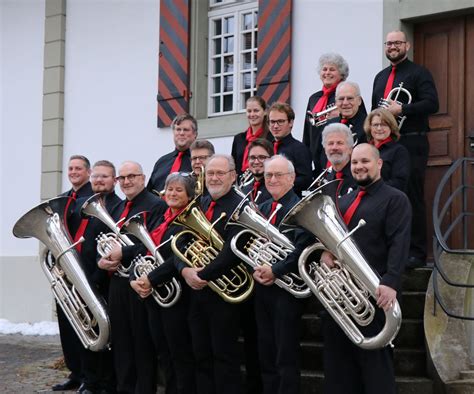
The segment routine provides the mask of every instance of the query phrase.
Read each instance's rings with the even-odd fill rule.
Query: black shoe
[[[52,387],[52,391],[66,391],[76,389],[80,387],[80,382],[77,381],[72,379],[69,379],[65,381],[65,382],[57,384],[53,386]]]
[[[425,267],[426,265],[426,261],[422,259],[412,256],[411,257],[410,256],[406,265],[407,268],[411,269]]]

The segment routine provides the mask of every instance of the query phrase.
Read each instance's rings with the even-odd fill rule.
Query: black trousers
[[[91,391],[96,391],[105,390],[109,392],[113,392],[116,386],[114,369],[113,366],[113,356],[111,350],[105,350],[96,352],[83,348],[81,349],[83,364],[83,372],[84,376],[83,381],[85,387]]]
[[[56,302],[56,307],[60,336],[60,340],[63,352],[66,367],[70,370],[69,379],[79,382],[83,382],[83,365],[82,352],[83,346],[72,326],[60,306]]]
[[[392,349],[388,346],[384,348],[375,350],[365,350],[358,347],[351,342],[328,313],[323,311],[322,318],[324,341],[324,394],[381,394],[395,394],[396,391]],[[364,335],[374,335],[379,331],[384,319],[379,308],[373,323],[364,330]]]
[[[239,364],[240,358],[238,341],[239,327],[239,311],[237,305],[225,302],[222,298],[207,287],[199,291],[192,290],[189,315],[189,321],[196,364],[197,394],[241,394],[241,387],[240,368]]]
[[[255,283],[255,309],[258,331],[258,345],[262,376],[264,394],[293,394],[300,393],[300,323],[304,305],[303,300],[294,297],[284,290],[275,285],[265,286]]]
[[[427,240],[426,207],[424,197],[424,191],[425,175],[429,152],[429,143],[426,135],[411,135],[405,136],[401,135],[400,143],[407,148],[410,156],[411,171],[408,181],[407,190],[406,194],[410,201],[412,208],[412,221],[411,234],[410,251],[409,255],[426,261],[427,251],[426,246]]]

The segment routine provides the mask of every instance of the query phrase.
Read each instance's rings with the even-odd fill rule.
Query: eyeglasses
[[[269,156],[265,155],[256,155],[258,156],[250,155],[252,156],[248,156],[248,161],[252,161],[253,162],[257,161],[262,162],[269,158]]]
[[[106,179],[114,176],[112,175],[96,174],[92,174],[91,177],[91,179],[95,180],[98,179]]]
[[[393,46],[397,47],[397,48],[401,46],[401,45],[406,43],[406,41],[388,41],[383,43],[386,47],[390,47]]]
[[[191,157],[191,161],[203,161],[207,160],[210,156],[211,155],[200,155],[202,156],[197,156]]]
[[[342,97],[337,97],[336,100],[338,102],[344,102],[345,100],[349,102],[353,102],[357,96],[356,97],[350,96],[344,96]]]
[[[278,180],[282,178],[284,175],[288,175],[292,173],[288,172],[284,173],[276,172],[278,173],[265,172],[264,174],[264,178],[268,180],[270,180],[274,177]]]
[[[132,182],[134,181],[136,177],[143,176],[143,174],[128,174],[130,175],[123,176],[119,176],[115,179],[118,181],[121,183],[122,183],[126,180],[128,180]]]
[[[389,126],[387,124],[383,123],[377,123],[375,124],[371,124],[371,128],[377,129],[380,128],[388,128]]]
[[[276,125],[281,126],[288,122],[288,119],[278,119],[276,120],[269,120],[269,124],[270,126],[274,126]]]
[[[228,171],[206,171],[205,173],[206,177],[210,178],[214,177],[214,176],[218,178],[222,178],[227,174],[235,170],[230,170]]]

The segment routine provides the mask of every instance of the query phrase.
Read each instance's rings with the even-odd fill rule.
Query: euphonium
[[[288,255],[293,252],[295,248],[291,241],[257,211],[255,207],[249,204],[243,205],[247,199],[243,199],[241,203],[234,212],[228,223],[242,226],[244,229],[234,236],[231,241],[231,247],[236,256],[253,268],[266,264],[270,266],[287,258]],[[305,282],[297,275],[293,273],[288,273],[279,278],[275,279],[275,284],[288,292],[297,298],[306,298],[310,296],[311,292]]]
[[[307,111],[309,121],[312,126],[314,126],[318,127],[326,124],[329,119],[329,114],[333,111],[337,109],[337,106],[334,104],[330,104],[332,105],[328,105],[326,109],[317,113],[313,113],[312,111]]]
[[[386,98],[380,99],[379,103],[379,107],[387,109],[389,105],[389,100],[395,101],[396,103],[401,105],[406,104],[410,104],[412,101],[412,95],[407,89],[403,88],[403,82],[401,82],[398,87],[393,88],[388,94]],[[404,122],[407,116],[398,115],[398,127],[400,131]],[[402,93],[406,96],[405,103],[399,100],[400,93]]]
[[[173,237],[171,245],[173,252],[184,262],[190,267],[199,268],[212,264],[212,262],[223,248],[224,242],[221,237],[214,228],[217,221],[211,224],[207,219],[199,207],[198,200],[194,199],[176,218],[173,223],[185,227],[185,229]],[[208,283],[209,287],[227,302],[232,303],[238,303],[243,301],[250,296],[253,290],[254,284],[252,277],[241,263],[240,264],[231,270],[229,275],[223,275],[219,278]],[[190,237],[181,251],[179,240],[183,237]]]
[[[97,251],[101,257],[106,257],[111,251],[115,245],[124,246],[129,246],[134,244],[125,234],[120,233],[120,228],[110,215],[102,203],[101,194],[97,193],[86,200],[81,209],[82,214],[88,217],[96,217],[112,231],[106,234],[100,233],[96,240],[97,240]],[[130,268],[127,268],[120,264],[117,269],[118,276],[127,277],[129,276],[128,272]]]
[[[289,211],[282,222],[288,225],[298,225],[313,233],[321,242],[308,247],[303,251],[299,259],[299,271],[301,276],[322,304],[353,343],[364,349],[374,349],[383,347],[391,343],[399,331],[402,316],[399,304],[395,301],[391,308],[385,312],[385,325],[376,336],[365,338],[357,326],[367,326],[373,319],[376,310],[370,301],[370,297],[376,301],[376,290],[380,282],[379,277],[368,264],[350,235],[366,222],[360,223],[351,233],[347,233],[347,228],[337,211],[334,203],[331,198],[322,194],[320,190],[316,190],[303,199]],[[307,260],[317,250],[328,250],[337,258],[339,268],[329,269],[325,264]]]
[[[64,211],[69,197],[58,197],[42,203],[29,211],[18,220],[13,229],[13,234],[19,238],[36,238],[46,245],[54,259],[48,259],[48,249],[44,252],[41,266],[50,284],[54,297],[62,309],[84,347],[93,351],[98,351],[107,347],[109,343],[110,325],[104,301],[94,287],[90,285],[81,265],[80,258],[71,239],[64,225]]]
[[[132,263],[134,267],[134,273],[137,278],[144,274],[147,275],[165,262],[158,250],[159,246],[155,244],[150,234],[144,224],[144,213],[142,212],[133,216],[124,223],[122,227],[122,231],[126,231],[140,240],[151,254],[147,256],[138,256]],[[156,289],[153,289],[151,295],[160,306],[165,307],[171,307],[177,302],[181,294],[181,287],[179,282],[175,278]]]

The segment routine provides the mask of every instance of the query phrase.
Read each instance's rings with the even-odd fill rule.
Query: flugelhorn
[[[295,250],[294,246],[291,241],[266,219],[262,216],[252,204],[245,204],[247,198],[245,197],[233,213],[227,225],[238,225],[245,228],[234,236],[231,241],[231,249],[239,258],[250,266],[254,268],[265,264],[271,266],[278,262],[286,259],[288,255]],[[311,291],[303,280],[297,274],[289,273],[275,279],[275,284],[288,292],[297,298],[306,298],[311,295]]]
[[[144,224],[144,212],[141,212],[128,219],[122,226],[121,230],[126,232],[134,236],[141,241],[151,254],[146,256],[137,256],[132,263],[134,268],[134,273],[137,278],[143,275],[147,275],[155,269],[165,262],[158,250],[160,246],[155,244],[150,234]],[[172,280],[164,284],[158,288],[153,288],[151,294],[155,301],[162,307],[171,307],[178,301],[181,294],[181,285],[174,277]]]
[[[333,111],[337,109],[337,106],[335,104],[331,104],[326,107],[326,109],[317,113],[313,113],[312,111],[307,111],[308,118],[311,125],[314,126],[318,127],[326,124],[329,119],[329,114]]]
[[[207,219],[199,206],[197,197],[177,216],[173,223],[183,226],[185,229],[173,237],[171,245],[172,249],[176,256],[186,263],[189,267],[198,268],[205,267],[213,262],[217,255],[223,248],[224,242],[221,236],[214,228],[218,220],[211,224]],[[251,295],[254,285],[253,279],[241,262],[239,265],[230,270],[229,275],[223,275],[217,279],[208,282],[208,286],[228,303],[238,303],[243,301]],[[182,238],[190,237],[190,239],[180,242]],[[181,242],[185,245],[180,246]]]
[[[101,193],[97,193],[86,200],[86,201],[81,208],[81,213],[87,217],[94,217],[98,219],[109,228],[110,232],[105,234],[101,232],[97,238],[97,251],[101,257],[107,257],[115,245],[124,246],[129,246],[135,244],[124,234],[122,234],[118,225],[110,215],[102,203]],[[128,277],[130,267],[125,267],[120,263],[116,271],[120,277]]]
[[[372,322],[375,314],[375,309],[371,301],[376,301],[376,290],[380,283],[379,277],[369,265],[355,243],[351,238],[351,234],[359,228],[363,223],[349,233],[345,224],[338,213],[335,205],[330,197],[322,194],[319,188],[303,199],[290,210],[283,220],[283,224],[301,226],[315,235],[320,242],[306,248],[302,253],[299,259],[299,271],[302,278],[308,285],[311,290],[352,342],[363,349],[374,349],[383,347],[392,343],[400,328],[402,316],[400,307],[397,301],[385,312],[385,324],[379,333],[372,337],[365,338],[358,326],[366,326]],[[324,264],[311,260],[312,253],[322,250],[328,250],[336,257],[338,268],[330,269]]]
[[[33,237],[39,240],[48,248],[44,250],[41,266],[50,284],[54,296],[84,347],[93,351],[98,351],[107,347],[109,343],[110,329],[110,324],[103,299],[89,282],[85,274],[78,254],[68,232],[64,225],[64,210],[70,197],[57,197],[40,204],[21,217],[16,223],[13,229],[13,234],[19,238],[28,238]],[[48,258],[51,253],[54,259]]]
[[[401,82],[398,87],[393,88],[388,94],[386,98],[381,98],[379,102],[379,106],[386,109],[390,106],[390,101],[393,101],[400,105],[406,104],[410,104],[412,101],[412,95],[407,89],[403,88],[403,82]],[[404,122],[406,118],[406,116],[399,115],[397,118],[398,122],[398,127],[400,131]],[[400,94],[402,93],[406,96],[403,102],[400,99]]]

